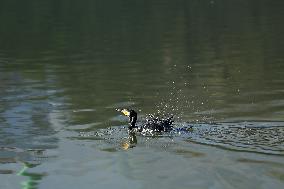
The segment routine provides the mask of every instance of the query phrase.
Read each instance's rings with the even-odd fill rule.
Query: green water
[[[25,188],[125,188],[219,188],[284,188],[284,182],[284,37],[284,3],[279,0],[272,1],[264,0],[157,0],[153,1],[113,0],[85,0],[81,1],[69,0],[27,1],[12,0],[0,1],[0,188],[10,189]],[[138,111],[140,121],[149,113],[163,112],[175,114],[175,128],[191,125],[195,128],[189,132],[152,137],[136,135],[137,142],[130,141],[127,131],[127,119],[118,114],[114,108],[129,107]]]

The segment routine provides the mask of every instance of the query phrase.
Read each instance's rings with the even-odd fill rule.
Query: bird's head
[[[137,119],[137,113],[133,110],[128,109],[124,108],[122,109],[116,109],[116,111],[118,111],[122,113],[126,116],[129,117],[129,122],[130,126],[129,129],[135,128],[135,126]]]
[[[124,115],[129,117],[130,115],[131,110],[124,108],[122,109],[116,109],[116,111],[118,111],[124,114]]]

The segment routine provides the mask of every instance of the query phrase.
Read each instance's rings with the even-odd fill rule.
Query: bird
[[[172,123],[173,125],[173,116],[170,116],[166,118],[161,118],[153,116],[155,115],[150,115],[141,126],[137,126],[136,124],[137,120],[137,113],[135,110],[131,109],[124,108],[120,109],[120,108],[115,110],[122,113],[126,116],[129,117],[129,125],[128,127],[129,131],[140,132],[159,132],[159,133],[163,132],[167,132],[172,130],[173,128]]]

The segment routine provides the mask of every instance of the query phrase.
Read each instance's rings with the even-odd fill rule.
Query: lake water
[[[251,189],[284,188],[284,12],[284,2],[279,0],[174,0],[137,1],[129,0],[67,0],[29,1],[12,0],[0,1],[0,189],[34,189],[121,188],[142,189],[161,188],[165,189],[212,188],[247,188]],[[132,108],[139,112],[138,123],[150,113],[169,113],[174,115],[176,128],[194,126],[187,132],[164,133],[158,136],[129,136],[127,130],[127,119],[114,110],[121,107]]]

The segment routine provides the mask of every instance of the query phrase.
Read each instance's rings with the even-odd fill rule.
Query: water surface
[[[21,188],[204,188],[283,188],[284,184],[284,87],[284,50],[283,1],[256,0],[217,1],[203,0],[179,1],[163,0],[150,1],[110,0],[105,1],[93,0],[32,1],[28,2],[13,0],[0,2],[0,82],[0,188],[14,189]],[[189,132],[174,132],[156,136],[135,136],[135,141],[127,134],[127,119],[118,114],[114,108],[129,107],[138,111],[140,121],[149,113],[171,113],[175,115],[175,128],[194,126]]]

